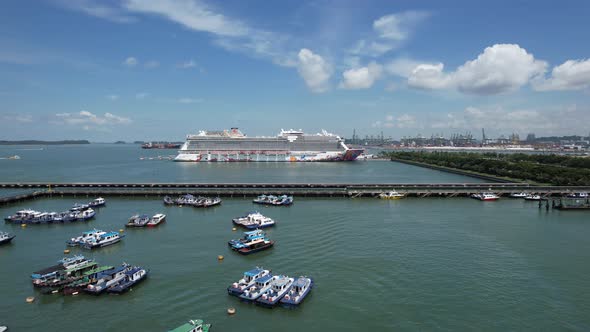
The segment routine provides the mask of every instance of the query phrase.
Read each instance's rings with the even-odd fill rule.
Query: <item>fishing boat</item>
[[[394,190],[389,192],[379,194],[379,198],[384,199],[400,199],[405,197],[407,195],[403,194],[402,194]]]
[[[6,232],[0,232],[0,245],[9,243],[10,242],[15,238],[15,235],[10,234]]]
[[[100,197],[97,198],[87,204],[91,207],[101,207],[106,205],[106,201],[104,198]]]
[[[274,276],[270,273],[266,275],[255,280],[254,284],[246,288],[239,297],[243,300],[248,301],[254,301],[261,296],[263,292],[267,291],[271,286],[272,281],[278,279],[278,276]]]
[[[191,320],[184,324],[172,330],[169,330],[169,332],[209,332],[211,327],[211,324],[206,324],[202,321],[204,320],[196,319],[198,320]]]
[[[125,277],[117,283],[111,286],[107,290],[106,292],[119,294],[127,291],[134,285],[140,282],[146,278],[148,274],[148,270],[140,267],[134,267],[125,273]]]
[[[166,215],[164,214],[157,214],[153,216],[152,216],[146,225],[149,227],[154,227],[165,221],[166,217]]]
[[[244,290],[254,285],[255,281],[259,278],[263,277],[271,273],[269,272],[271,271],[258,267],[257,268],[244,272],[243,278],[236,282],[235,282],[227,288],[228,294],[238,296],[242,294]]]
[[[290,290],[293,283],[295,279],[290,277],[281,275],[275,280],[271,282],[271,287],[266,290],[262,292],[261,296],[256,299],[256,304],[268,307],[272,307],[276,305],[283,296]]]
[[[133,215],[135,216],[130,217],[128,222],[125,227],[145,227],[150,220],[150,217],[146,215]]]
[[[96,277],[96,281],[87,285],[84,291],[90,294],[98,295],[104,291],[111,286],[117,284],[125,278],[127,272],[131,271],[132,267],[124,262],[121,266],[99,273]]]
[[[524,197],[525,200],[532,201],[539,201],[541,200],[541,196],[536,194],[531,194]]]
[[[106,234],[106,232],[101,230],[96,229],[92,229],[94,230],[83,232],[80,236],[72,238],[68,241],[65,243],[69,246],[73,246],[71,247],[77,246],[83,244],[88,240],[92,238],[95,238],[101,235]]]
[[[269,195],[261,195],[259,196],[253,200],[253,203],[258,204],[266,205],[281,206],[287,206],[292,204],[293,202],[293,197],[291,196],[283,195],[279,196]]]
[[[112,232],[107,232],[103,234],[99,234],[98,236],[89,238],[84,242],[79,245],[86,249],[92,249],[104,247],[114,244],[120,241],[125,235],[117,232],[111,231]]]
[[[477,199],[483,201],[494,201],[499,199],[499,196],[493,193],[482,193],[478,194],[475,194],[471,195],[472,198]]]
[[[232,221],[235,225],[242,226],[249,229],[253,229],[269,227],[274,226],[275,222],[274,220],[270,218],[265,216],[258,212],[254,212],[244,216],[232,219]]]
[[[289,291],[284,296],[280,301],[281,304],[288,307],[291,306],[298,306],[302,302],[312,289],[313,285],[313,281],[310,277],[299,276],[293,283]]]

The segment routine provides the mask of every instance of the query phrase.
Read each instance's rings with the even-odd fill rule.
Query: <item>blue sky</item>
[[[64,0],[26,1],[4,0],[0,14],[0,139],[89,139],[95,141],[168,139],[181,141],[185,135],[203,129],[222,129],[238,125],[248,135],[274,135],[282,128],[298,128],[314,133],[324,129],[350,138],[353,128],[361,135],[381,133],[398,138],[408,135],[449,134],[470,131],[478,135],[483,127],[490,136],[533,133],[540,135],[587,134],[590,130],[590,48],[588,40],[590,3],[585,1],[540,2],[508,1],[287,1],[109,0]]]

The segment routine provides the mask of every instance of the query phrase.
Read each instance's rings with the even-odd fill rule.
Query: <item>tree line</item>
[[[400,151],[384,153],[385,156],[393,160],[405,160],[475,172],[490,175],[546,184],[566,186],[590,186],[590,158],[554,155],[510,154],[494,153],[450,152]]]

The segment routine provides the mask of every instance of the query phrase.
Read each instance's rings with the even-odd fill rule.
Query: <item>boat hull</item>
[[[274,241],[271,241],[267,244],[265,244],[256,248],[244,248],[236,249],[234,250],[243,255],[248,255],[265,250],[272,248],[274,245]]]
[[[0,240],[0,245],[7,244],[11,242],[15,237],[15,235],[13,235],[9,236],[9,237],[2,240]]]
[[[117,243],[121,241],[121,239],[125,236],[121,236],[117,238],[106,242],[94,244],[89,244],[87,243],[82,245],[83,248],[88,249],[93,249],[100,248],[112,245]]]
[[[301,294],[297,300],[294,300],[296,299],[289,297],[287,300],[286,296],[283,296],[280,301],[280,304],[285,307],[296,307],[300,305],[305,299],[310,292],[313,287],[314,283],[313,284],[313,279],[310,279],[310,284],[308,288]]]

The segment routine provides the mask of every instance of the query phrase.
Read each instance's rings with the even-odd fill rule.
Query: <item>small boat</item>
[[[40,285],[56,279],[61,275],[67,270],[71,270],[85,265],[93,261],[88,259],[81,255],[78,255],[70,257],[66,257],[58,261],[58,265],[51,266],[34,272],[31,276],[32,281],[34,285]]]
[[[132,267],[125,263],[120,266],[100,273],[96,277],[96,281],[87,285],[84,291],[88,293],[97,295],[101,293],[111,286],[116,284],[125,278],[127,272],[131,271]]]
[[[588,198],[588,193],[586,192],[581,192],[577,193],[571,193],[566,196],[566,197],[571,198]]]
[[[80,236],[72,238],[68,241],[65,243],[69,246],[73,246],[72,247],[80,245],[84,243],[88,240],[92,238],[95,238],[103,234],[106,234],[106,232],[101,230],[95,229],[94,230],[83,232]]]
[[[9,243],[13,239],[15,238],[15,235],[10,234],[6,232],[0,232],[0,245]]]
[[[256,299],[256,304],[268,307],[272,307],[276,305],[283,296],[290,290],[293,283],[295,279],[285,276],[281,275],[275,280],[271,282],[271,287],[266,290],[262,292],[261,296]]]
[[[221,198],[217,197],[215,198],[203,198],[199,199],[195,202],[192,205],[195,207],[210,207],[218,205],[220,205],[222,202]]]
[[[150,220],[150,217],[146,215],[135,215],[131,217],[126,225],[126,227],[145,227]]]
[[[0,332],[4,332],[8,330],[8,327],[4,326],[0,326]]]
[[[288,292],[280,301],[281,304],[285,306],[296,306],[300,304],[310,292],[313,286],[313,280],[308,277],[301,276],[293,282],[291,289]]]
[[[32,217],[36,214],[41,212],[29,209],[24,209],[26,210],[22,210],[18,211],[13,215],[5,217],[4,219],[6,222],[19,223],[32,219]]]
[[[271,286],[272,281],[278,279],[278,276],[274,276],[270,273],[266,275],[255,280],[255,283],[249,287],[246,288],[239,297],[243,300],[248,301],[254,301],[261,296],[263,292],[267,291]]]
[[[279,196],[269,195],[260,195],[255,200],[254,198],[253,203],[265,205],[267,205],[282,206],[280,205],[286,206],[291,205],[293,202],[293,197],[291,196],[283,195]]]
[[[74,212],[83,211],[90,208],[90,206],[89,204],[85,204],[75,203],[70,210],[70,211]]]
[[[239,239],[235,239],[228,241],[228,245],[234,249],[238,249],[241,248],[246,247],[251,244],[255,241],[266,238],[266,233],[261,230],[257,229],[253,231],[244,232],[244,236],[243,237]]]
[[[92,208],[89,208],[82,211],[75,213],[75,220],[78,221],[85,221],[94,218],[94,217],[96,213]]]
[[[190,320],[189,322],[182,325],[172,330],[169,330],[169,332],[209,332],[211,327],[211,324],[206,324],[202,321],[204,320],[196,319],[198,320]]]
[[[482,201],[494,201],[499,199],[499,196],[493,193],[481,193],[479,194],[475,194],[471,195],[471,197]]]
[[[263,277],[271,273],[270,271],[259,267],[245,272],[243,278],[236,282],[235,282],[227,288],[228,294],[238,296],[242,294],[244,290],[254,285],[257,278]]]
[[[86,249],[91,249],[109,246],[118,242],[126,235],[120,234],[117,232],[111,231],[97,236],[88,238],[84,243],[80,244],[80,246]]]
[[[532,195],[528,195],[523,199],[530,201],[539,201],[541,200],[541,196],[540,195],[536,195],[535,193],[535,195],[531,194]]]
[[[268,249],[272,247],[274,247],[273,246],[275,242],[266,238],[264,238],[249,245],[245,247],[239,248],[234,250],[241,254],[246,255],[247,255]]]
[[[149,227],[154,227],[165,221],[166,217],[166,215],[164,214],[157,214],[150,218],[150,219],[146,225]]]
[[[379,198],[384,199],[400,199],[405,197],[407,195],[403,194],[402,194],[394,190],[387,193],[383,193],[379,194]]]
[[[511,193],[509,196],[509,197],[514,198],[524,198],[528,196],[529,194],[525,192],[521,192],[519,193]]]
[[[100,197],[97,198],[87,204],[91,207],[101,207],[106,205],[106,201],[104,198]]]
[[[248,215],[232,219],[232,222],[236,225],[245,227],[249,229],[253,229],[269,227],[274,226],[275,222],[274,220],[270,218],[265,216],[258,212],[253,212]]]
[[[127,291],[134,285],[140,282],[146,278],[148,274],[148,270],[140,267],[135,267],[125,273],[125,277],[117,283],[111,286],[107,290],[107,292],[112,293],[119,293],[117,294],[123,293]]]
[[[163,200],[164,204],[167,205],[172,205],[176,204],[173,199],[169,196],[165,196]]]

